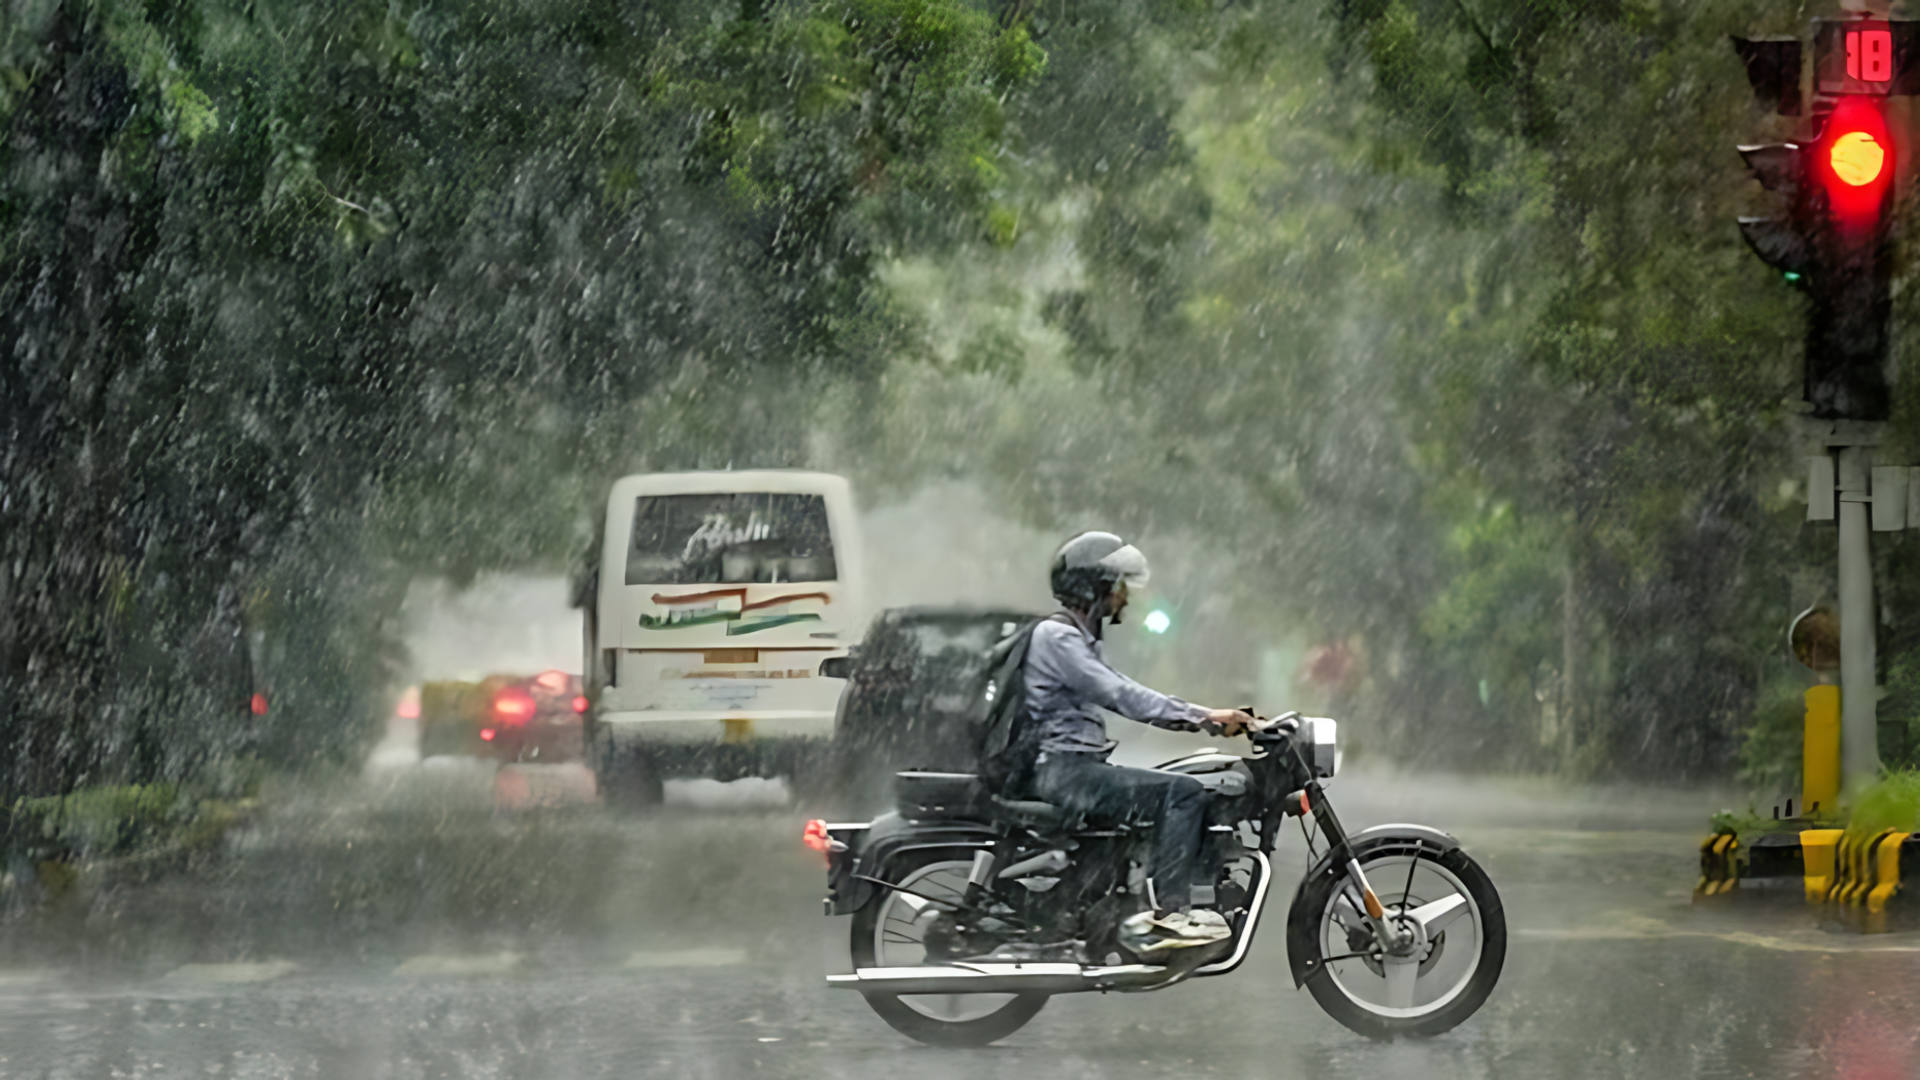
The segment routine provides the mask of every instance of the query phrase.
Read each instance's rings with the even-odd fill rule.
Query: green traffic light
[[[1803,278],[1801,274],[1789,271],[1783,273],[1783,279],[1789,283],[1794,283],[1799,281]]]

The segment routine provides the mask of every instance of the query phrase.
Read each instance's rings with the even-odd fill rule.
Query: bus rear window
[[[817,494],[761,493],[647,495],[637,499],[625,576],[627,585],[812,582],[837,580],[837,573],[824,496]]]

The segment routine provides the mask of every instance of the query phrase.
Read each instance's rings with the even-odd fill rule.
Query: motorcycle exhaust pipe
[[[862,968],[851,974],[828,975],[829,985],[867,993],[902,994],[1007,993],[1034,993],[1057,994],[1147,986],[1167,979],[1167,968],[1155,965],[1122,965],[1110,967],[1085,967],[1070,963],[970,963],[939,967]]]

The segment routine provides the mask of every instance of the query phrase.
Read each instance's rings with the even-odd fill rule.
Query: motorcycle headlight
[[[1309,717],[1302,720],[1300,729],[1304,752],[1317,778],[1332,778],[1338,770],[1341,755],[1337,735],[1338,724],[1334,719],[1319,717]]]

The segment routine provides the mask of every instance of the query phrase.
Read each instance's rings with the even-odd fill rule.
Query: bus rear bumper
[[[607,712],[596,717],[597,725],[619,742],[633,740],[651,744],[748,744],[770,739],[829,739],[833,733],[834,715],[831,711],[773,710],[756,711],[737,716],[718,715],[712,712],[649,711]]]
[[[603,741],[600,756],[637,751],[644,756],[646,770],[657,778],[703,777],[727,781],[751,776],[796,778],[817,773],[829,754],[833,714],[760,712],[749,717],[719,718],[710,713],[684,715],[662,712],[601,714],[595,721]]]

